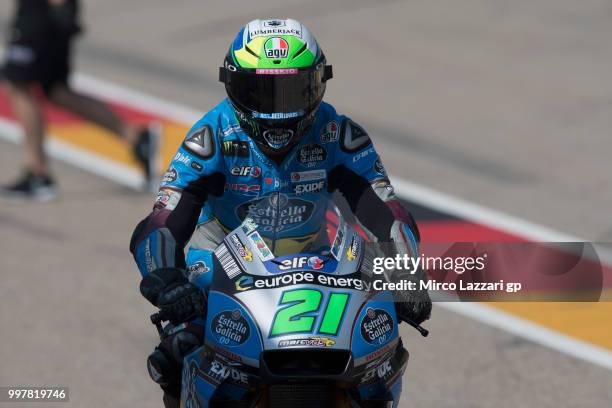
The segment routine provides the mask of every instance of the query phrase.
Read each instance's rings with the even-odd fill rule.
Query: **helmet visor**
[[[319,103],[323,96],[325,88],[325,66],[321,63],[319,68],[314,70],[285,69],[258,69],[251,71],[234,71],[222,67],[222,78],[229,96],[232,101],[238,104],[240,108],[245,109],[252,113],[254,118],[263,119],[289,119],[302,116]]]

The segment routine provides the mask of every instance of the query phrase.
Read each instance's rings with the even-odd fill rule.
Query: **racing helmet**
[[[219,78],[225,85],[229,100],[233,106],[240,124],[244,131],[252,138],[265,153],[274,154],[281,154],[296,144],[310,128],[325,91],[326,81],[332,78],[332,67],[327,65],[325,57],[318,44],[308,29],[299,22],[291,19],[269,19],[267,20],[253,20],[241,28],[230,47],[219,73]]]

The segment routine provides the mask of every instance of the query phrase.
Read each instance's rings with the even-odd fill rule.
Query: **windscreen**
[[[312,202],[299,195],[293,195],[275,192],[254,203],[247,209],[241,228],[246,233],[256,246],[261,260],[268,260],[281,256],[298,253],[309,253],[328,254],[333,251],[335,242],[342,236],[342,230],[345,224],[343,218],[333,202],[328,199],[324,199]]]

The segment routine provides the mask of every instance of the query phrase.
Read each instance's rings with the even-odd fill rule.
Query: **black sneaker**
[[[57,189],[54,181],[48,176],[39,176],[35,175],[29,171],[25,171],[23,175],[15,182],[9,185],[0,187],[0,197],[11,199],[20,199],[44,202],[54,200],[57,196]]]
[[[157,132],[152,130],[150,126],[142,130],[138,138],[137,142],[133,147],[133,153],[136,159],[141,165],[143,167],[145,182],[145,188],[149,190],[156,188],[158,175],[157,167],[158,163],[158,152],[159,148],[158,143],[158,136]]]

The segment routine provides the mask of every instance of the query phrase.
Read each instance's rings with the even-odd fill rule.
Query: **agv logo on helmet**
[[[271,58],[278,59],[283,58],[287,58],[289,51],[289,45],[287,41],[281,37],[272,37],[266,41],[264,46],[266,57]]]

